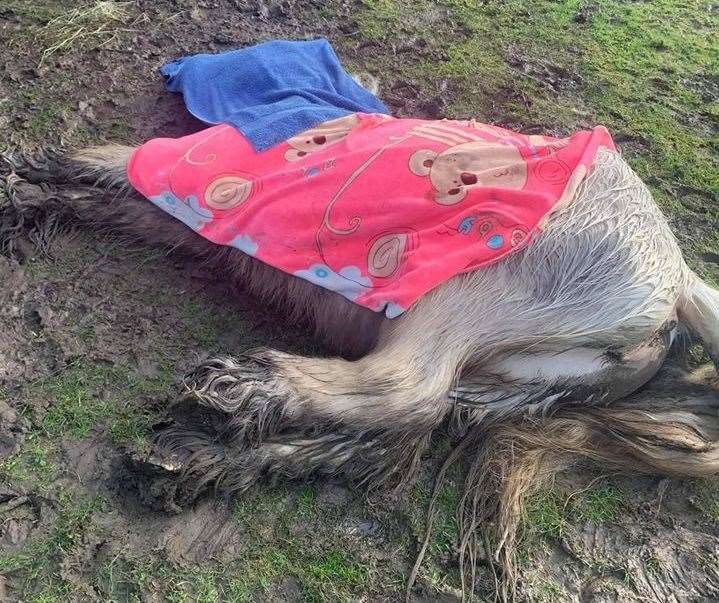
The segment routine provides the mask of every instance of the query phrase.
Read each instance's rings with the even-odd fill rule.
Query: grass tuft
[[[589,490],[581,495],[573,506],[574,516],[577,520],[599,524],[609,522],[615,520],[618,516],[620,512],[626,505],[625,497],[622,491],[614,484],[606,484]]]
[[[128,23],[130,8],[133,2],[119,2],[112,0],[98,0],[94,4],[67,11],[49,21],[41,30],[41,34],[47,41],[47,45],[41,54],[40,65],[44,64],[52,55],[62,51],[68,51],[78,46],[91,44],[94,48],[108,43],[116,37],[121,25]]]
[[[692,499],[695,505],[705,518],[718,525],[719,525],[719,482],[715,479],[706,479],[702,480],[697,480],[693,482],[692,487],[693,494]]]
[[[0,573],[12,578],[14,574],[19,574],[23,580],[23,593],[32,601],[57,601],[73,592],[73,587],[63,577],[59,562],[73,553],[81,544],[88,530],[93,529],[90,519],[93,514],[103,508],[105,503],[100,497],[82,498],[66,491],[61,491],[57,501],[57,519],[45,535],[36,537],[20,552],[8,554],[0,554]]]

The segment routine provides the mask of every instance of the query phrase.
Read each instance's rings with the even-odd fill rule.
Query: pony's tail
[[[677,309],[679,318],[702,342],[707,352],[719,369],[719,291],[709,286],[694,273],[690,273],[689,281],[686,289],[680,297]]]
[[[587,460],[608,471],[634,474],[639,473],[683,477],[703,477],[719,474],[719,395],[716,384],[702,371],[691,374],[666,366],[658,377],[642,390],[622,400],[603,407],[579,406],[559,406],[549,416],[529,417],[472,428],[446,461],[435,486],[435,493],[439,491],[445,470],[466,451],[473,455],[465,480],[463,497],[458,509],[460,567],[463,593],[470,596],[474,590],[477,563],[482,558],[488,559],[495,572],[498,596],[502,600],[514,600],[517,581],[515,557],[518,535],[527,496],[550,483],[562,472]],[[428,519],[434,517],[434,509],[431,503]]]

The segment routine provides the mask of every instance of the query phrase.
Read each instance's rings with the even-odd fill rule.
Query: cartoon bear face
[[[463,200],[472,186],[496,187],[512,189],[522,189],[527,182],[527,165],[516,147],[504,144],[490,143],[483,141],[473,141],[454,146],[440,153],[426,149],[416,151],[410,158],[409,166],[411,171],[418,176],[429,176],[435,191],[435,202],[444,205],[453,205]]]
[[[351,130],[359,124],[359,118],[355,113],[343,117],[325,122],[298,135],[287,140],[289,147],[284,156],[287,161],[297,161],[311,154],[322,150],[342,140],[349,134]]]

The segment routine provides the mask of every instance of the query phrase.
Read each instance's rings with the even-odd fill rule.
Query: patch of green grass
[[[61,251],[52,250],[53,254],[52,258],[34,258],[28,265],[28,273],[35,279],[51,280],[60,282],[80,277],[87,269],[91,265],[97,261],[99,257],[95,253],[72,244],[63,244]],[[37,132],[38,139],[33,134],[32,139],[41,140],[48,132]],[[45,124],[53,129],[57,129],[57,122]],[[32,103],[38,102],[43,103],[48,102],[42,99],[35,101],[33,97]]]
[[[82,498],[61,490],[57,503],[57,518],[46,534],[32,539],[21,552],[9,554],[0,554],[0,574],[4,574],[14,581],[19,581],[22,585],[21,589],[24,597],[32,601],[47,601],[65,599],[72,591],[72,586],[63,579],[59,564],[65,558],[69,557],[82,542],[84,536],[91,525],[90,518],[97,511],[103,508],[104,502],[100,497]]]
[[[115,445],[132,444],[137,449],[147,449],[147,438],[154,415],[148,408],[133,405],[132,400],[142,396],[154,396],[166,393],[172,384],[172,373],[160,367],[157,375],[151,378],[141,378],[127,366],[91,365],[72,365],[61,373],[29,386],[25,394],[36,404],[26,404],[27,409],[48,405],[45,414],[34,420],[35,424],[16,453],[0,463],[0,480],[9,483],[23,483],[44,493],[59,476],[59,469],[56,463],[57,438],[84,439],[96,427],[105,425]]]
[[[391,0],[363,0],[363,6],[364,10],[357,15],[363,38],[371,40],[381,40],[386,39],[387,34],[391,32],[396,32],[402,28],[402,23],[408,15],[408,7],[399,2]]]
[[[54,378],[41,384],[42,393],[48,397],[50,405],[40,425],[50,437],[69,435],[77,440],[87,437],[91,429],[112,414],[112,406],[110,401],[104,398],[103,389],[120,379],[120,375],[111,367],[96,365],[90,366],[73,367]]]
[[[421,571],[422,579],[437,592],[459,588],[460,581],[458,568],[455,563],[449,562],[452,553],[456,548],[459,538],[457,511],[460,495],[459,485],[461,478],[461,468],[457,464],[449,470],[445,481],[441,487],[436,503],[434,520],[428,549]],[[423,539],[425,535],[427,512],[432,494],[433,482],[420,480],[413,487],[410,497],[409,517],[413,532],[417,538]]]
[[[218,316],[216,307],[198,300],[188,298],[184,301],[183,308],[184,318],[188,329],[191,329],[193,339],[205,347],[213,347],[215,346],[223,324],[222,317]]]
[[[610,484],[606,484],[589,490],[581,494],[572,504],[573,517],[581,521],[586,521],[598,524],[614,520],[619,514],[622,508],[626,506],[625,498],[623,493],[616,485]]]
[[[551,489],[543,489],[530,496],[525,504],[525,513],[522,525],[522,540],[531,540],[553,538],[557,539],[562,537],[567,525],[566,508],[565,510],[566,496],[559,492]]]
[[[33,387],[33,394],[49,400],[50,404],[41,422],[42,429],[49,437],[69,436],[78,440],[87,437],[93,428],[102,424],[109,425],[111,434],[116,443],[139,440],[153,418],[146,410],[121,402],[145,395],[160,395],[167,392],[173,382],[170,370],[160,370],[156,376],[149,378],[139,377],[130,367],[98,364],[72,366],[56,376],[39,383]]]
[[[265,550],[258,550],[243,559],[238,569],[232,572],[232,577],[228,584],[228,590],[229,600],[236,601],[252,601],[257,593],[267,591],[272,584],[293,571],[293,566],[285,551],[274,544],[267,546]]]
[[[299,582],[305,601],[346,600],[354,595],[360,595],[367,586],[369,578],[368,569],[345,552],[337,549],[320,549],[316,546],[306,546],[290,538],[282,543],[266,543],[261,547],[254,547],[236,561],[222,564],[208,563],[193,567],[176,566],[166,561],[116,557],[101,569],[96,586],[106,599],[143,600],[151,595],[156,599],[168,601],[189,601],[207,603],[218,601],[244,602],[261,599],[272,586],[287,577],[292,576]]]
[[[301,581],[305,589],[306,598],[311,598],[315,600],[322,600],[324,594],[328,591],[338,592],[355,589],[363,584],[367,577],[367,571],[364,566],[350,559],[345,552],[333,550],[309,560],[307,564],[297,565]]]
[[[601,483],[575,495],[560,489],[543,489],[529,496],[525,506],[525,514],[521,528],[522,540],[528,543],[535,542],[539,539],[561,539],[570,522],[577,521],[599,524],[615,520],[626,503],[624,495],[618,487],[611,483]]]
[[[25,123],[25,128],[27,135],[33,139],[41,139],[50,132],[57,128],[58,123],[62,123],[65,115],[70,108],[58,102],[43,102],[41,105],[37,106]]]
[[[315,510],[317,492],[315,484],[304,485],[297,495],[296,499],[298,512],[300,515],[307,516],[311,515]]]
[[[220,599],[219,594],[219,590],[216,578],[214,574],[206,573],[199,575],[196,579],[196,586],[195,590],[196,596],[195,600],[199,603],[214,603]]]
[[[116,412],[110,427],[110,434],[113,442],[117,445],[123,445],[132,444],[135,450],[142,451],[140,450],[148,451],[150,443],[148,437],[155,415],[145,409],[138,409],[130,407],[126,407]]]
[[[306,601],[336,600],[361,589],[369,579],[368,568],[355,560],[343,544],[340,536],[325,532],[323,525],[336,509],[326,510],[317,501],[317,491],[313,485],[306,485],[292,498],[287,488],[253,489],[238,499],[232,513],[246,531],[245,539],[250,544],[240,564],[241,569],[232,572],[232,579],[228,586],[232,593],[230,600],[249,601],[256,593],[265,591],[273,584],[287,576],[293,576],[300,584]],[[292,525],[306,525],[308,520],[314,522],[311,534],[324,534],[320,540],[314,536],[309,542],[291,530]]]
[[[58,475],[58,469],[52,458],[55,451],[52,443],[42,438],[36,433],[31,433],[27,437],[19,451],[10,457],[0,462],[0,480],[10,484],[16,484],[34,480],[43,491]]]
[[[712,479],[698,480],[692,483],[693,499],[695,504],[704,517],[715,523],[719,524],[719,481]]]
[[[449,553],[457,545],[458,537],[458,527],[456,515],[459,502],[459,489],[455,483],[448,483],[442,489],[438,498],[438,518],[435,524],[432,540],[432,548],[437,553]]]
[[[274,524],[276,530],[285,529],[288,519],[292,514],[289,499],[289,493],[286,487],[275,487],[260,490],[255,488],[243,494],[235,503],[233,509],[233,515],[251,534],[259,527]]]
[[[619,572],[625,585],[636,592],[637,588],[636,576],[633,570],[628,564],[624,564],[619,568]]]
[[[213,603],[217,601],[234,601],[227,584],[225,567],[215,564],[205,564],[193,567],[176,566],[166,561],[144,558],[140,559],[132,554],[127,557],[119,553],[99,570],[95,583],[96,590],[104,595],[105,600],[124,601],[159,600],[173,602]]]

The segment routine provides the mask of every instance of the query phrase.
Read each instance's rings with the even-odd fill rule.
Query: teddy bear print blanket
[[[432,121],[394,118],[382,113],[353,113],[317,125],[261,152],[235,127],[223,123],[178,139],[157,138],[137,148],[127,168],[130,181],[141,194],[214,244],[232,246],[280,270],[340,294],[354,302],[393,318],[410,308],[420,297],[454,276],[486,266],[528,245],[554,209],[571,201],[600,147],[615,148],[606,129],[599,127],[562,139],[518,133],[472,121]]]

